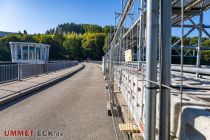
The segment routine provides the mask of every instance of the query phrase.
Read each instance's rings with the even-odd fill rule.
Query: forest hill
[[[106,26],[102,27],[98,25],[90,24],[83,24],[65,23],[67,24],[62,24],[55,28],[47,30],[45,34],[37,34],[29,35],[25,30],[23,33],[19,32],[18,34],[13,34],[0,38],[0,61],[10,61],[11,57],[10,51],[9,42],[13,41],[14,42],[33,42],[45,44],[49,44],[51,46],[49,59],[52,60],[83,60],[88,58],[94,60],[101,60],[102,57],[107,49],[108,34],[113,31],[114,27],[112,26]]]
[[[61,24],[54,28],[48,30],[43,34],[36,34],[30,35],[25,31],[22,33],[8,35],[0,38],[0,61],[11,61],[11,56],[10,51],[9,42],[13,41],[14,42],[33,42],[45,44],[49,44],[51,46],[49,59],[52,60],[84,60],[88,58],[94,60],[101,60],[102,56],[104,55],[108,48],[108,44],[109,33],[114,31],[114,26],[106,26],[102,27],[98,25],[92,24],[86,24],[64,23],[66,24]],[[198,38],[196,37],[188,37],[184,39],[184,45],[192,45],[197,46]],[[210,58],[210,50],[202,50],[201,53],[202,59],[206,61]],[[202,43],[203,46],[210,46],[210,40],[207,38],[203,38]],[[175,43],[180,37],[172,37],[172,43]]]

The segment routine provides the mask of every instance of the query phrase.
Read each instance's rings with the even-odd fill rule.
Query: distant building
[[[7,35],[13,34],[17,34],[19,33],[10,32],[6,32],[0,31],[0,37],[3,37]]]
[[[11,42],[9,43],[10,45],[12,60],[12,62],[19,63],[20,63],[41,64],[46,63],[44,62],[48,61],[49,55],[49,51],[50,45],[36,43],[20,42]]]

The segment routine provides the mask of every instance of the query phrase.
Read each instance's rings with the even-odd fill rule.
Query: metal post
[[[36,64],[36,77],[38,77],[38,64],[36,62],[35,66]]]
[[[172,5],[172,1],[170,0],[161,0],[160,5],[160,24],[159,22],[160,28],[160,63],[160,105],[159,124],[159,140],[170,140],[170,89],[167,89],[161,86],[163,85],[161,84],[169,86],[171,85],[171,25]]]
[[[155,135],[156,107],[156,85],[148,81],[157,81],[157,52],[158,26],[158,0],[147,0],[147,22],[146,29],[147,31],[146,36],[147,34],[146,45],[147,48],[146,53],[146,80],[148,80],[146,83],[146,99],[145,122],[145,140],[155,140]]]
[[[30,51],[29,44],[27,46],[28,56],[28,60],[30,60],[29,55],[30,55]]]
[[[36,54],[37,56],[36,49],[36,45],[34,45],[35,53],[35,58],[34,58],[36,61],[37,63],[37,58]]]
[[[20,64],[18,62],[18,80],[20,81],[21,80],[21,76],[20,72],[21,72],[20,68]]]
[[[138,70],[140,70],[142,65],[141,64],[142,59],[143,55],[142,57],[143,47],[143,37],[144,33],[143,35],[144,31],[143,33],[144,27],[144,0],[141,0],[141,4],[140,8],[141,6],[140,10],[141,9],[140,19],[140,23],[139,27],[140,25],[139,30],[139,37],[138,48],[139,48],[138,52],[139,50],[138,55],[139,59],[138,66]]]
[[[110,44],[109,59],[109,85],[111,92],[110,91],[110,96],[112,100],[111,101],[111,105],[113,105],[114,99],[113,101],[114,86],[114,47],[115,43],[116,42],[112,41],[115,42]]]
[[[23,60],[23,47],[21,43],[21,60]]]
[[[46,72],[48,75],[49,72],[49,68],[48,70],[49,65],[48,61],[45,65],[46,65]]]
[[[202,30],[203,22],[203,12],[201,12],[200,15],[199,25],[198,32],[198,40],[197,55],[197,59],[196,64],[198,68],[200,68],[200,64],[201,54],[202,40],[202,32],[203,28]],[[199,77],[199,73],[196,73],[196,77],[198,78]]]

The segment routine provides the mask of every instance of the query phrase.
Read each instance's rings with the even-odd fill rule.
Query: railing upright
[[[18,81],[22,80],[21,79],[20,74],[20,64],[18,62]]]

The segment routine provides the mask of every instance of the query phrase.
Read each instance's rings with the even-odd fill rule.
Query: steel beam
[[[210,34],[203,28],[203,32],[209,37],[207,38],[210,38]]]
[[[198,26],[196,25],[192,25],[186,24],[182,27],[187,28],[196,28],[194,27],[198,28]],[[203,28],[210,28],[210,26],[208,25],[203,25]],[[173,27],[181,27],[181,25],[173,25]]]
[[[113,40],[116,40],[117,36],[117,35],[120,31],[120,28],[123,24],[127,16],[128,15],[131,8],[134,2],[134,0],[128,0],[130,1],[126,2],[127,3],[126,6],[125,6],[119,21],[117,27],[117,29],[114,36]]]

